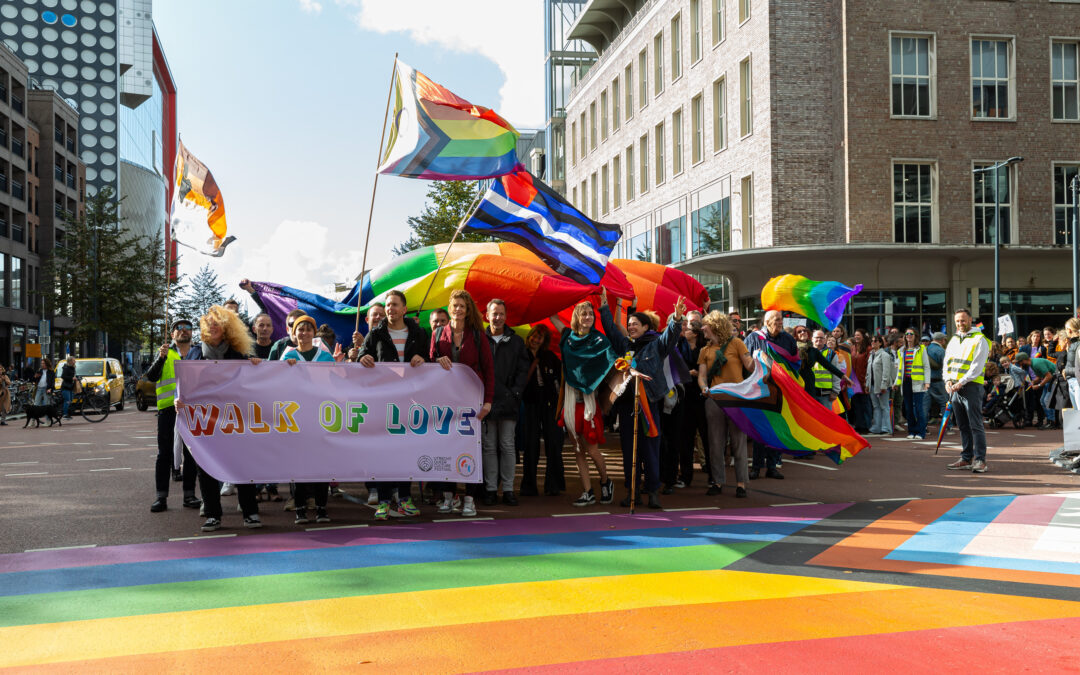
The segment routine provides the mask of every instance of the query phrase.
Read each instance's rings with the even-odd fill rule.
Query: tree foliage
[[[187,319],[197,324],[200,317],[206,314],[211,306],[223,304],[226,299],[224,292],[224,285],[219,282],[217,275],[207,263],[196,274],[188,278],[187,282],[176,301],[173,313],[175,317]]]
[[[428,200],[421,215],[409,217],[407,223],[412,232],[410,238],[393,249],[394,255],[401,255],[421,247],[450,242],[461,220],[467,213],[477,194],[477,184],[473,181],[433,181],[427,195]],[[491,241],[488,236],[470,233],[462,233],[456,241],[474,242]]]

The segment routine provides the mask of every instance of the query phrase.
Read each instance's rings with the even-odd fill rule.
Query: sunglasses
[[[173,331],[191,331],[193,326],[187,324],[180,325],[174,326]]]

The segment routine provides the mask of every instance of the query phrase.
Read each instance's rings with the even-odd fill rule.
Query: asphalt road
[[[154,497],[153,471],[156,454],[155,412],[127,408],[96,425],[77,418],[55,428],[23,429],[21,420],[12,420],[0,433],[0,554],[48,548],[154,542],[198,536],[202,520],[194,510],[181,508],[180,483],[172,483],[169,511],[153,515],[148,509]],[[899,434],[893,439],[869,438],[874,445],[838,468],[825,458],[784,461],[785,480],[763,479],[751,482],[748,499],[735,499],[730,486],[718,497],[706,497],[703,476],[699,473],[694,484],[661,499],[666,509],[736,508],[812,502],[833,503],[914,498],[920,499],[999,494],[1036,494],[1080,489],[1080,476],[1060,471],[1046,460],[1050,450],[1062,445],[1061,431],[1005,430],[988,432],[990,472],[981,475],[948,471],[943,467],[958,454],[958,434],[950,432],[939,456],[933,456],[933,443],[905,441]],[[521,498],[521,506],[479,507],[479,517],[499,519],[581,513],[570,504],[580,491],[570,447],[564,448],[568,489],[561,497]],[[266,502],[260,505],[265,527],[260,530],[244,530],[234,497],[225,497],[224,528],[215,535],[246,535],[299,530],[280,503]],[[342,484],[349,497],[330,502],[331,527],[362,524],[378,527],[371,509],[362,503],[365,492],[361,484]],[[592,507],[589,512],[622,513],[621,461],[610,434],[605,456],[617,484],[616,504]],[[430,506],[423,506],[418,523],[448,518]],[[734,475],[729,467],[729,486]]]

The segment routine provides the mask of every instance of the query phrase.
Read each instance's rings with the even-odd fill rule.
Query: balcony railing
[[[0,130],[0,147],[7,148],[8,144],[8,134],[5,130]]]
[[[8,91],[6,85],[0,85],[0,102],[7,103],[7,99]]]
[[[22,114],[24,111],[23,99],[12,94],[11,101],[11,108],[16,112]]]
[[[54,212],[55,216],[62,218],[64,213],[64,209],[63,205],[59,204],[54,204]]]
[[[9,188],[8,187],[8,177],[4,174],[0,174],[0,191],[7,192]]]
[[[8,237],[8,222],[4,219],[0,219],[0,236]]]
[[[66,146],[67,150],[73,153],[75,152],[75,143],[73,138],[68,137],[66,141]]]
[[[24,188],[22,183],[11,180],[11,195],[18,199],[22,199],[24,196]]]
[[[17,242],[24,243],[25,239],[25,235],[23,226],[14,222],[11,229],[11,239]]]
[[[64,177],[64,172],[62,167],[54,165],[54,176],[56,180],[62,181]]]
[[[64,139],[63,131],[59,128],[54,128],[54,137],[56,142],[63,143]]]
[[[66,176],[66,183],[68,187],[74,189],[75,187],[75,178],[72,174],[68,173]]]
[[[11,148],[12,154],[19,157],[23,157],[23,142],[17,139],[11,139]]]

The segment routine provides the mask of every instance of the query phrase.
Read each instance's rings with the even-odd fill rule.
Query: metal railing
[[[64,142],[64,136],[63,131],[59,128],[54,128],[54,137],[57,142],[62,143]]]
[[[64,172],[62,167],[54,165],[54,177],[58,180],[62,181],[64,177]]]
[[[73,153],[75,152],[75,143],[73,138],[68,137],[66,141],[66,146],[67,150]]]
[[[11,100],[11,108],[16,112],[22,114],[24,111],[24,102],[22,98],[12,95]]]
[[[24,198],[24,188],[22,183],[12,180],[10,194],[14,197],[20,199]]]
[[[75,187],[75,178],[72,174],[68,173],[66,175],[66,183],[68,187],[74,189]]]
[[[11,139],[11,150],[13,154],[19,157],[23,157],[23,142],[17,139]]]

